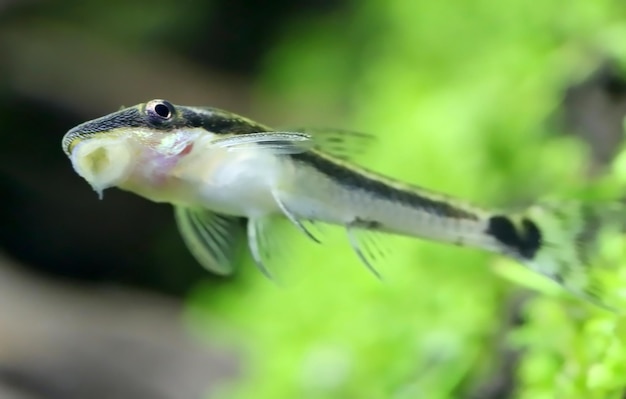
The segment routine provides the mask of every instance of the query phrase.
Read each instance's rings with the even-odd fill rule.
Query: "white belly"
[[[285,176],[284,163],[276,156],[259,151],[251,150],[228,151],[220,149],[203,153],[182,162],[176,167],[176,174],[178,178],[183,180],[192,194],[195,204],[220,213],[249,217],[262,216],[280,211],[273,196],[273,191]]]

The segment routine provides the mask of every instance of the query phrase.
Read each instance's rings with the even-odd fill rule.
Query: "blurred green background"
[[[78,123],[153,98],[165,98],[177,104],[216,106],[273,126],[313,126],[346,128],[375,134],[378,142],[356,161],[379,172],[492,207],[522,206],[540,195],[575,192],[595,176],[614,176],[612,161],[621,148],[622,120],[626,110],[626,2],[603,0],[494,1],[490,0],[253,1],[4,0],[0,5],[0,265],[0,395],[5,398],[395,398],[526,398],[626,398],[626,332],[622,321],[578,301],[505,260],[476,251],[413,240],[390,241],[392,256],[381,268],[382,283],[364,269],[339,233],[318,248],[283,231],[280,238],[290,255],[275,266],[285,283],[268,282],[247,259],[232,278],[216,278],[199,267],[187,252],[175,228],[170,208],[115,190],[105,191],[104,202],[75,174],[60,148],[61,135]]]

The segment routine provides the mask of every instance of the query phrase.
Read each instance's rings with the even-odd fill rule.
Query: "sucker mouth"
[[[71,153],[69,157],[76,172],[87,181],[98,194],[101,198],[104,189],[118,185],[127,179],[132,167],[132,151],[124,139],[106,138],[100,140],[96,138],[92,138],[88,140],[82,140],[86,137],[77,136],[67,140],[69,144],[68,149]]]

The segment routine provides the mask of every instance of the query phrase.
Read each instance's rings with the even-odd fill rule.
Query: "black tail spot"
[[[486,233],[491,235],[504,245],[512,249],[524,258],[528,259],[532,259],[541,246],[541,232],[535,223],[526,218],[522,219],[520,228],[517,230],[515,225],[507,216],[497,215],[490,218]]]

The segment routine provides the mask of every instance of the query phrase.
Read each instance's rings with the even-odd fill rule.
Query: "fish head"
[[[142,176],[146,180],[143,184],[150,184],[167,174],[168,170],[175,166],[178,160],[190,152],[197,137],[207,132],[203,127],[205,120],[201,114],[188,107],[177,107],[165,100],[153,100],[146,103],[132,106],[76,126],[67,132],[62,139],[63,150],[70,160],[75,171],[82,177],[101,195],[104,189],[125,184],[134,177]]]
[[[209,143],[214,139],[268,130],[266,127],[235,114],[215,108],[186,106],[179,106],[162,99],[156,99],[145,103],[132,106],[76,126],[67,132],[62,139],[63,150],[71,161],[75,171],[89,183],[101,196],[104,189],[114,186],[141,194],[147,191],[163,190],[162,185],[168,184],[170,173],[183,158],[188,157],[190,153],[202,151],[198,142]]]

